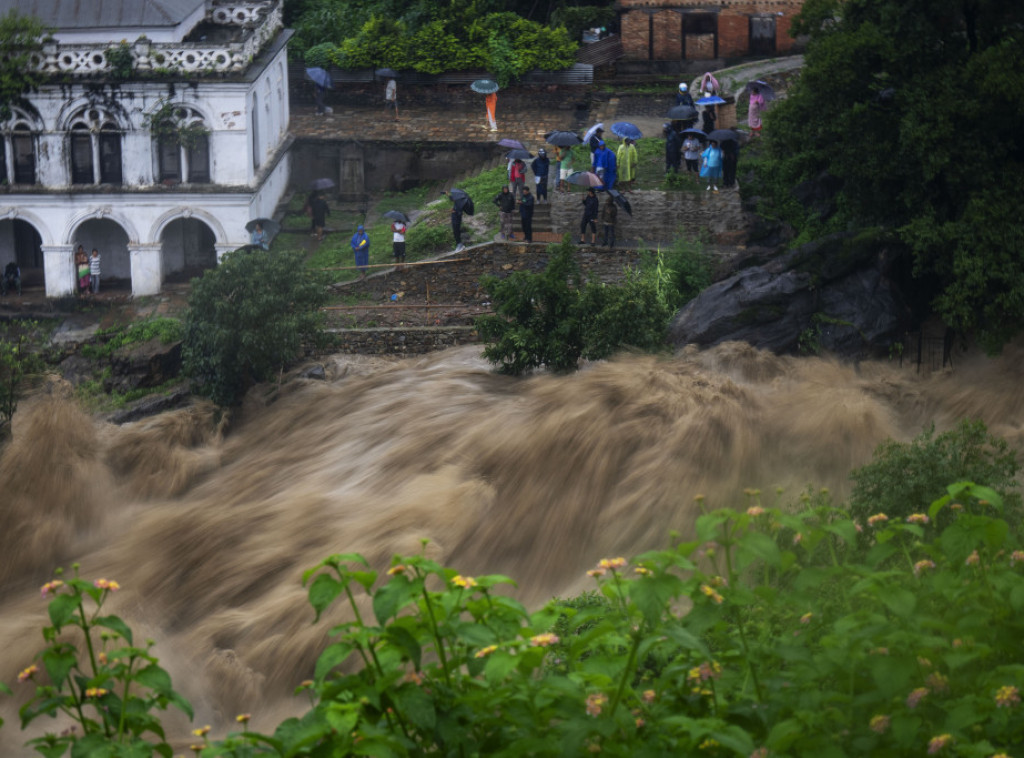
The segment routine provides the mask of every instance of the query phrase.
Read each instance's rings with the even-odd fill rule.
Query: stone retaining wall
[[[474,327],[406,327],[397,329],[354,329],[334,331],[339,351],[349,353],[376,354],[415,355],[465,344],[478,343],[478,335]]]

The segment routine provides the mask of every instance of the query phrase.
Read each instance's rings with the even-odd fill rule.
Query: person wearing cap
[[[370,240],[366,233],[363,225],[359,225],[356,232],[351,239],[350,244],[354,254],[355,264],[360,272],[360,280],[366,277],[366,268],[369,263]]]
[[[622,181],[628,183],[630,191],[632,190],[636,179],[638,162],[638,155],[634,140],[626,138],[616,151],[617,166],[621,174]]]
[[[603,144],[603,135],[604,131],[603,128],[598,128],[590,138],[588,144],[591,154],[591,165],[596,168],[595,162],[596,152],[600,143]]]
[[[532,161],[531,166],[533,172],[535,176],[536,192],[536,202],[543,202],[548,196],[548,177],[550,169],[550,162],[545,149],[541,148],[538,152],[538,156]]]
[[[681,82],[678,86],[678,90],[676,96],[676,105],[684,105],[694,107],[694,102],[692,97],[688,91],[688,84]]]

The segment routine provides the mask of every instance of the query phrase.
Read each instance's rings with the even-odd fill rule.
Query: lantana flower
[[[1021,699],[1017,686],[1008,685],[1000,687],[995,696],[996,706],[1000,708],[1010,708],[1020,703]]]
[[[871,717],[869,724],[869,728],[877,734],[883,734],[887,732],[890,726],[891,719],[889,715],[879,714]]]
[[[477,586],[476,580],[472,577],[465,577],[461,575],[457,575],[452,579],[452,583],[456,586],[462,588],[472,588]]]
[[[912,514],[905,519],[907,523],[922,525],[927,525],[930,521],[929,517],[925,514],[921,513]]]
[[[107,694],[107,689],[96,687],[85,689],[85,695],[88,699],[93,697],[97,698]]]
[[[907,698],[906,703],[907,708],[912,710],[916,708],[922,699],[929,694],[930,690],[924,687],[920,687],[913,690]]]
[[[766,512],[764,508],[760,506],[755,505],[750,507],[746,510],[747,515],[753,517],[757,517],[762,515]]]
[[[598,564],[600,568],[613,570],[625,567],[627,563],[626,559],[622,557],[617,557],[612,559],[601,559]]]
[[[1011,553],[1010,560],[1010,566],[1014,567],[1017,563],[1024,562],[1024,550],[1016,550]]]
[[[977,566],[980,562],[980,557],[977,550],[974,550],[965,560],[965,565],[970,566]]]
[[[559,643],[559,637],[552,633],[542,633],[531,637],[530,641],[533,646],[538,647],[547,647]]]
[[[235,720],[239,723],[243,723],[244,724],[250,721],[251,717],[250,713],[243,713],[236,716]]]
[[[929,742],[928,751],[929,756],[937,754],[953,742],[953,737],[949,734],[943,734],[932,738]]]
[[[915,563],[913,569],[914,577],[920,576],[924,571],[935,569],[936,565],[934,562],[928,559],[924,559]]]
[[[402,564],[398,564],[393,566],[387,570],[387,574],[392,576],[404,573],[408,568]]]
[[[53,592],[60,587],[64,585],[64,582],[60,580],[53,580],[43,585],[41,589],[41,594],[44,599],[49,593]]]
[[[474,655],[475,658],[483,658],[489,655],[494,652],[498,649],[498,645],[489,645],[477,651]]]
[[[724,600],[723,596],[714,589],[714,588],[707,584],[702,584],[700,587],[702,593],[708,597],[716,604],[722,604]]]
[[[17,677],[17,681],[20,683],[27,681],[33,677],[39,670],[35,664],[29,666],[20,672]]]
[[[119,583],[112,580],[108,580],[104,578],[101,578],[94,581],[94,586],[98,588],[114,592],[118,591],[120,587]]]
[[[586,702],[586,713],[594,718],[602,712],[602,706],[607,703],[607,696],[601,693],[596,693],[588,696]]]
[[[868,525],[873,527],[878,524],[883,523],[888,521],[888,516],[883,513],[879,513],[869,517],[867,520]]]

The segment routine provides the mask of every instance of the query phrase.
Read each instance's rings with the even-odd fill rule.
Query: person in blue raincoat
[[[599,144],[595,156],[595,161],[594,165],[596,173],[602,178],[604,190],[609,190],[613,188],[617,177],[617,163],[615,153],[607,149],[603,140]]]
[[[700,176],[706,178],[708,182],[706,190],[712,190],[717,193],[718,189],[717,185],[721,179],[722,175],[723,158],[722,153],[717,141],[712,140],[709,145],[702,154],[702,165]]]
[[[360,270],[360,279],[365,278],[366,274],[366,268],[369,262],[370,241],[362,225],[359,225],[356,232],[351,239],[351,245],[354,255],[356,267]]]

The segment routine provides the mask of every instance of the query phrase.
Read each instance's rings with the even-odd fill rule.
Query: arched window
[[[98,183],[121,184],[123,180],[122,165],[122,132],[115,120],[96,110],[87,110],[73,118],[70,125],[70,143],[71,179],[73,184],[93,184]]]
[[[209,151],[209,132],[199,112],[186,106],[175,106],[165,105],[154,116],[152,129],[156,148],[158,180],[165,183],[187,182],[192,183],[205,183],[211,181]]]
[[[3,125],[0,137],[0,181],[8,183],[27,184],[35,184],[37,180],[36,163],[36,134],[38,130],[36,120],[20,109],[15,108],[11,119]]]

